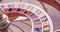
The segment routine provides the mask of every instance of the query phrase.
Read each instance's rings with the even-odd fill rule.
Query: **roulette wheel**
[[[7,28],[7,30],[9,32],[11,31],[11,32],[17,32],[18,31],[18,32],[31,32],[32,31],[32,32],[44,32],[44,31],[52,32],[53,31],[53,28],[52,27],[53,27],[52,21],[51,21],[50,17],[48,15],[43,9],[40,9],[39,7],[37,7],[31,4],[28,4],[28,3],[21,3],[21,2],[17,2],[15,3],[14,1],[13,3],[5,3],[0,5],[0,6],[3,9],[3,13],[9,16],[8,17],[10,21],[10,24],[9,27]],[[29,19],[31,19],[31,21],[32,23],[30,23],[30,24],[28,23],[27,24],[29,24],[30,27],[29,27],[26,25],[26,26],[21,23],[20,23],[20,21],[24,23],[24,22],[26,22],[26,21],[30,21]],[[25,19],[23,18],[21,19],[19,18],[19,16],[24,16],[24,17],[28,17],[28,19],[25,20],[22,20],[22,19]],[[24,26],[25,26],[25,29],[24,29]],[[3,30],[0,30],[0,31],[3,31]],[[22,15],[23,13],[24,15]],[[14,19],[16,19],[15,21]],[[18,20],[20,20],[19,22]],[[21,26],[21,25],[23,25]],[[31,26],[31,25],[33,25]],[[18,28],[20,28],[18,29]],[[6,29],[5,30],[6,31]],[[9,30],[9,29],[11,29]],[[26,16],[25,16],[26,15]],[[14,20],[14,21],[13,20]],[[25,23],[26,24],[26,23]],[[21,24],[21,25],[20,25]],[[26,29],[26,30],[25,30]]]
[[[32,20],[30,20],[32,23],[31,23],[31,26],[32,26],[32,32],[52,32],[55,31],[56,29],[59,29],[60,26],[60,24],[58,23],[60,21],[59,19],[60,19],[60,12],[59,11],[60,11],[60,1],[59,0],[13,0],[13,1],[12,0],[8,0],[6,1],[4,0],[2,1],[0,6],[1,6],[1,8],[4,10],[3,12],[8,15],[9,18],[11,14],[12,13],[12,15],[16,13],[12,13],[12,12],[15,12],[20,15],[20,14],[24,14],[25,16]],[[11,3],[11,2],[14,2],[14,3]],[[9,20],[13,22],[12,20]],[[19,2],[18,4],[17,2]],[[18,11],[19,13],[17,13]],[[8,13],[10,13],[9,15]],[[18,16],[16,16],[17,18]],[[14,29],[12,31],[14,31]],[[29,32],[31,32],[31,30]],[[13,19],[14,20],[15,18]],[[49,16],[51,16],[49,17]],[[51,19],[50,18],[51,17]],[[51,20],[53,20],[51,21]],[[56,26],[58,26],[56,27]],[[3,4],[2,4],[3,3]],[[5,3],[5,4],[4,3]],[[20,5],[21,4],[21,5]],[[11,13],[10,12],[11,12]],[[49,14],[49,15],[48,15]],[[14,16],[13,16],[14,17]],[[12,17],[11,18],[12,18]],[[20,20],[20,19],[19,20]],[[15,24],[16,24],[16,23]],[[17,24],[18,25],[18,24]],[[20,26],[20,25],[19,25]],[[8,28],[9,28],[9,27]],[[5,29],[6,30],[6,29]],[[10,29],[11,30],[11,29]],[[8,31],[8,30],[7,30]],[[16,30],[17,31],[17,30]]]

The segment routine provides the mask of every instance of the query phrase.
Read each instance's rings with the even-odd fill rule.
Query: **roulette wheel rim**
[[[49,15],[42,9],[34,5],[27,3],[17,2],[13,2],[11,3],[6,3],[0,4],[0,5],[9,4],[23,4],[30,5],[37,8],[38,9],[44,13],[47,17],[49,21],[50,25],[50,32],[53,32],[53,26],[52,21],[50,17],[51,16],[47,16]],[[43,26],[42,28],[42,32],[43,32]],[[33,11],[33,13],[34,13],[34,12]],[[36,16],[37,16],[37,15],[36,14]],[[42,23],[42,20],[41,21]],[[34,26],[34,25],[33,24],[33,26]],[[34,29],[33,28],[33,30],[34,30]],[[33,32],[33,31],[32,30],[32,32]]]

